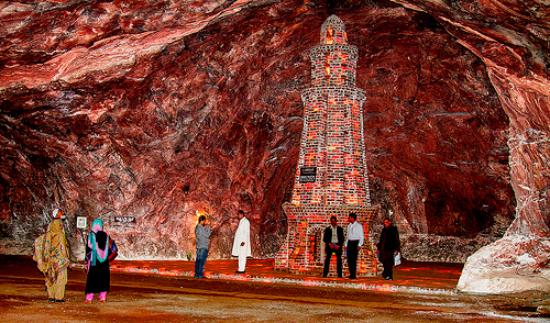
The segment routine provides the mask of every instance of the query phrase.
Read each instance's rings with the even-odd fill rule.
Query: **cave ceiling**
[[[0,7],[0,235],[5,251],[28,248],[47,220],[47,214],[58,205],[72,216],[135,216],[136,224],[111,226],[112,233],[127,249],[127,256],[180,257],[194,249],[193,230],[198,212],[210,214],[214,228],[213,251],[217,256],[228,256],[240,208],[251,214],[255,255],[273,255],[287,230],[281,204],[290,198],[298,156],[303,110],[299,92],[310,84],[308,49],[318,43],[320,25],[333,12],[345,21],[350,42],[359,48],[357,86],[368,94],[364,109],[366,153],[374,202],[381,207],[380,216],[392,214],[403,232],[463,237],[502,235],[507,230],[548,232],[548,191],[549,63],[550,9],[545,1],[244,1],[49,1],[1,2]]]

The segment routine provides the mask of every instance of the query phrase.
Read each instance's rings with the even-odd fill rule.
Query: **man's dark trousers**
[[[383,278],[389,279],[393,279],[394,256],[394,253],[391,251],[383,251],[380,256],[382,264],[384,269],[382,274]]]
[[[349,278],[354,279],[356,278],[356,271],[358,252],[358,248],[359,240],[349,240],[348,242],[347,251],[348,263],[348,267],[350,275]]]
[[[340,246],[338,250],[333,249],[327,246],[325,249],[326,256],[325,260],[324,265],[323,277],[326,277],[328,275],[331,257],[332,257],[332,253],[336,253],[337,263],[337,271],[338,277],[342,277],[342,247]]]

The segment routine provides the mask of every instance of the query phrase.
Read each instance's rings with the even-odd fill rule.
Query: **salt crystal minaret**
[[[310,272],[320,270],[324,260],[323,231],[332,215],[336,216],[340,225],[346,230],[348,214],[354,211],[358,216],[358,221],[364,225],[365,243],[359,256],[357,272],[358,276],[375,275],[377,266],[369,236],[369,224],[375,210],[371,205],[363,131],[363,107],[366,97],[364,91],[356,87],[356,67],[358,56],[357,46],[349,45],[343,21],[333,14],[322,24],[319,45],[310,49],[311,71],[311,87],[303,90],[301,94],[304,107],[304,123],[301,137],[299,158],[291,202],[283,205],[288,223],[287,237],[276,256],[274,268],[294,272]]]

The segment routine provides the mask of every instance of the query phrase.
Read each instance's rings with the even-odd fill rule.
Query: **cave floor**
[[[48,303],[41,275],[30,257],[0,256],[0,322],[133,322],[230,322],[247,321],[318,322],[354,322],[358,321],[377,322],[475,322],[506,322],[521,321],[548,322],[550,318],[536,312],[537,305],[548,304],[548,296],[531,293],[511,296],[479,296],[457,293],[454,289],[462,266],[443,264],[406,263],[396,269],[395,280],[389,283],[378,277],[363,278],[351,283],[345,279],[311,277],[274,273],[271,260],[254,260],[249,263],[247,274],[239,276],[233,272],[237,261],[208,261],[206,273],[209,279],[194,279],[186,276],[193,269],[193,263],[177,261],[114,261],[111,279],[111,291],[106,304],[83,304],[85,273],[77,265],[70,269],[65,303]]]
[[[321,278],[321,268],[317,273],[310,275],[299,275],[274,271],[274,259],[252,259],[247,261],[247,269],[245,275],[236,273],[237,265],[237,260],[217,260],[207,261],[205,268],[205,276],[214,279],[234,280],[258,282],[273,282],[307,286],[342,287],[367,290],[386,290],[415,292],[420,291],[432,293],[441,293],[446,294],[455,288],[461,273],[462,264],[442,264],[407,262],[395,268],[394,280],[389,283],[380,277],[366,277],[355,280],[343,279],[335,277]],[[194,277],[194,262],[190,261],[115,261],[111,267],[112,271],[121,272],[162,275],[167,276]],[[335,276],[335,272],[330,274]]]

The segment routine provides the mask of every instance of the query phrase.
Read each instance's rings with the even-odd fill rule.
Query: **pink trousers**
[[[107,292],[106,291],[104,292],[100,292],[99,295],[99,300],[101,301],[105,301],[107,296]],[[90,293],[86,294],[86,301],[92,301],[94,297],[94,293]]]

